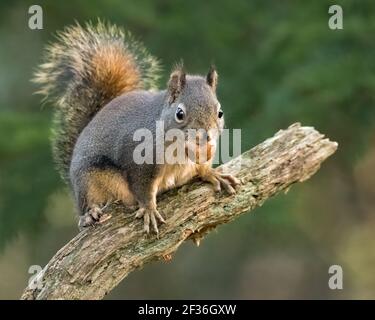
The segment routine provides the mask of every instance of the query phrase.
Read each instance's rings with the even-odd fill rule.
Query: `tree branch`
[[[168,261],[184,240],[193,239],[197,244],[203,236],[218,225],[229,222],[261,204],[270,197],[281,191],[286,190],[294,183],[306,180],[318,170],[322,162],[337,150],[337,143],[329,141],[312,127],[302,127],[297,123],[282,131],[221,167],[230,172],[238,168],[235,174],[243,182],[235,195],[215,194],[210,185],[197,181],[159,196],[158,207],[168,222],[160,228],[160,239],[153,236],[146,237],[142,230],[142,222],[134,218],[134,213],[119,205],[114,204],[106,209],[106,213],[110,218],[96,227],[81,232],[61,249],[54,256],[38,276],[40,288],[27,287],[21,299],[101,299],[132,271],[153,260],[164,259]]]

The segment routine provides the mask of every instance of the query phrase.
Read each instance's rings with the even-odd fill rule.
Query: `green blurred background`
[[[128,1],[120,0],[98,1],[2,1],[0,5],[0,299],[18,298],[30,277],[29,265],[44,265],[58,249],[77,233],[76,220],[69,194],[54,169],[49,143],[51,110],[49,106],[42,107],[38,96],[32,95],[36,88],[29,81],[35,68],[41,61],[42,48],[52,39],[53,33],[76,20],[82,22],[99,17],[126,27],[163,61],[164,69],[163,86],[172,65],[182,57],[189,72],[205,73],[213,60],[217,66],[220,76],[218,93],[225,111],[227,127],[242,129],[242,150],[249,148],[296,121],[314,127],[339,143],[338,151],[311,180],[293,187],[288,194],[275,197],[253,212],[209,235],[197,249],[192,243],[185,243],[170,263],[155,262],[132,274],[110,294],[110,298],[309,298],[318,299],[375,298],[375,174],[375,40],[375,1],[363,1],[204,1]],[[341,5],[344,12],[344,29],[333,31],[328,28],[328,7],[333,4]],[[44,11],[44,30],[28,29],[28,7],[33,4],[40,4]],[[344,290],[328,289],[328,267],[334,264],[342,265],[344,272]]]

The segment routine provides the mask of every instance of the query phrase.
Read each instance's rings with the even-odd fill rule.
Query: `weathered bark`
[[[21,299],[101,299],[132,271],[153,260],[162,259],[168,260],[184,240],[192,239],[199,243],[200,238],[218,225],[229,222],[252,209],[262,204],[265,200],[279,192],[288,188],[294,183],[306,180],[318,170],[322,162],[337,150],[337,143],[330,141],[311,127],[302,127],[297,123],[285,130],[281,130],[274,136],[221,167],[229,172],[235,169],[235,175],[243,181],[235,195],[230,196],[225,193],[215,194],[210,186],[204,183],[197,181],[162,195],[158,200],[158,207],[168,222],[160,228],[160,239],[153,236],[146,237],[142,230],[142,222],[134,218],[134,213],[119,205],[112,205],[105,210],[110,218],[98,226],[82,232],[57,252],[38,277],[41,282],[41,289],[27,287]]]

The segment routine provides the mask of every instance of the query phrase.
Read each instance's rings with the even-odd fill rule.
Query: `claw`
[[[235,187],[241,184],[241,181],[235,177],[229,174],[223,174],[214,170],[212,170],[209,174],[203,177],[203,180],[210,182],[213,186],[213,187],[216,192],[220,191],[223,187],[228,193],[232,195],[232,194],[236,193]]]
[[[166,222],[162,215],[156,210],[154,212],[159,221],[164,224],[165,222],[166,224]]]
[[[135,217],[137,218],[141,218],[143,217],[145,212],[145,208],[141,208],[137,210]]]
[[[96,205],[95,205],[91,207],[84,215],[80,216],[80,219],[78,225],[79,229],[81,229],[81,230],[86,227],[92,226],[93,225],[100,220],[100,218],[103,214],[102,208]]]
[[[241,181],[237,178],[230,174],[221,174],[221,177],[230,181],[232,185],[240,185],[241,183]]]
[[[143,230],[144,228],[145,233],[149,234],[150,232],[150,223],[152,228],[156,235],[160,234],[159,233],[157,219],[161,223],[165,223],[165,220],[159,212],[155,209],[140,208],[136,213],[135,217],[138,218],[142,218],[143,216],[144,221],[144,225]]]
[[[151,224],[152,222],[152,227],[155,233],[158,234],[159,232],[155,216],[154,214],[150,214]]]
[[[148,235],[150,230],[149,228],[150,222],[150,217],[148,212],[147,212],[143,215],[144,221],[144,230]]]
[[[227,181],[230,179],[227,179],[227,180],[221,177],[218,177],[218,181],[219,180],[221,184],[228,193],[232,195],[232,194],[236,193],[235,189],[232,186],[230,181]]]

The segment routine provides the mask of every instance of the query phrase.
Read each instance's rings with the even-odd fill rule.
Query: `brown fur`
[[[159,175],[159,178],[157,182],[158,188],[158,192],[162,192],[171,188],[180,186],[186,183],[196,176],[205,176],[210,171],[212,164],[213,156],[215,153],[215,146],[209,143],[204,146],[200,148],[199,144],[196,145],[195,154],[191,160],[193,162],[186,164],[165,164]],[[185,149],[186,161],[188,161],[189,156],[187,146]],[[200,163],[200,156],[204,156],[205,159],[205,163]]]
[[[121,200],[124,204],[129,205],[133,205],[135,202],[134,196],[130,191],[128,185],[126,181],[120,173],[114,171],[109,169],[103,170],[93,170],[88,173],[86,177],[87,181],[87,201],[88,207],[95,205],[108,203],[108,201]]]
[[[190,180],[197,175],[197,164],[185,165],[178,165],[180,164],[171,165],[165,164],[158,183],[158,192],[162,192],[172,188],[178,186],[182,185]]]
[[[93,58],[92,66],[94,67],[93,74],[94,86],[106,94],[105,98],[109,100],[126,92],[127,92],[141,88],[140,74],[139,70],[131,54],[126,53],[115,46],[99,47]]]

